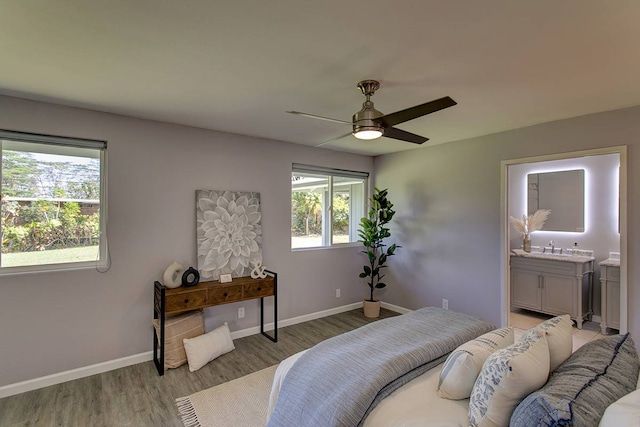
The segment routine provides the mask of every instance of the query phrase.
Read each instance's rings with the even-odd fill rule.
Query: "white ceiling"
[[[380,112],[389,113],[447,95],[459,102],[457,106],[402,124],[397,127],[431,138],[427,144],[437,144],[565,118],[640,104],[640,0],[542,0],[530,1],[482,0],[415,1],[195,0],[80,0],[46,1],[0,0],[0,93],[108,112],[314,146],[351,131],[349,126],[286,114],[285,110],[297,110],[349,121],[364,101],[356,82],[368,78],[379,80],[382,86],[372,99]],[[412,144],[384,138],[367,142],[348,136],[324,146],[338,150],[375,155],[419,147]]]

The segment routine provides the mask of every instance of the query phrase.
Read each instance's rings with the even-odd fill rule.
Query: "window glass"
[[[325,205],[324,201],[328,192],[328,177],[324,176],[293,172],[292,177],[292,248],[317,247],[323,246],[323,220],[325,209]]]
[[[364,199],[364,180],[356,178],[333,177],[332,228],[333,226],[332,244],[348,243],[357,241],[357,229],[360,219],[363,215]],[[352,239],[355,235],[356,239]]]
[[[20,140],[20,135],[12,134],[11,139],[4,139],[0,133],[0,145],[2,157],[1,172],[1,204],[0,209],[2,240],[0,259],[0,272],[30,271],[76,266],[104,264],[106,246],[101,244],[105,208],[102,187],[104,172],[104,149],[43,143],[30,141],[29,134],[24,134],[24,140]],[[105,145],[96,141],[96,146]]]
[[[323,247],[355,242],[358,240],[357,231],[360,219],[364,215],[365,205],[365,189],[368,177],[367,173],[335,170],[302,165],[294,165],[292,175],[292,223],[291,230],[292,248],[304,248]]]

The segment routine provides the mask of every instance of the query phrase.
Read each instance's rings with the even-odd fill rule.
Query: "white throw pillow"
[[[534,329],[541,329],[546,333],[550,356],[550,372],[554,371],[559,366],[571,356],[572,352],[572,336],[573,330],[570,315],[566,314],[552,318],[536,326],[528,331],[523,335],[522,339],[535,333]]]
[[[212,360],[235,349],[227,323],[226,323],[210,332],[194,338],[183,340],[185,350],[187,357],[190,372],[194,372]]]
[[[524,397],[544,385],[548,378],[549,372],[549,350],[545,334],[541,331],[524,338],[510,346],[495,352],[486,360],[473,388],[469,405],[469,422],[472,427],[508,427],[512,412]]]
[[[514,343],[514,330],[510,326],[489,332],[458,347],[448,356],[441,370],[437,393],[442,398],[457,400],[466,399],[470,397],[475,382],[487,358],[495,351],[506,347]]]
[[[599,427],[609,427],[632,426],[636,426],[640,425],[640,390],[628,394],[612,404],[607,408],[600,422]]]

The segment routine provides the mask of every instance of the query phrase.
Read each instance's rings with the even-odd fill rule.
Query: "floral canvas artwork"
[[[262,233],[261,222],[260,193],[248,192],[205,190],[196,190],[196,226],[198,265],[198,269],[202,280],[218,280],[221,274],[230,274],[234,277],[243,277],[251,274],[252,265],[262,261]]]

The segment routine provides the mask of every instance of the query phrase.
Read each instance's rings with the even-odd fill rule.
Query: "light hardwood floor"
[[[194,373],[190,373],[186,365],[176,369],[168,370],[162,378],[151,361],[9,397],[0,400],[0,426],[76,426],[80,427],[107,426],[183,426],[174,403],[176,399],[274,365],[291,355],[308,348],[326,339],[357,328],[373,320],[364,317],[361,308],[347,312],[279,329],[279,343],[273,343],[261,335],[255,335],[235,340],[235,350],[217,359]],[[391,317],[398,314],[382,308],[381,318]]]
[[[520,309],[513,309],[510,314],[510,323],[514,328],[514,334],[516,341],[529,329],[553,317],[552,315],[547,315],[526,310]],[[600,328],[599,324],[591,321],[585,321],[582,329],[577,329],[575,325],[573,327],[572,339],[574,352],[583,345],[590,341],[605,337],[600,332]],[[619,332],[616,330],[609,329],[609,333],[613,334]]]

